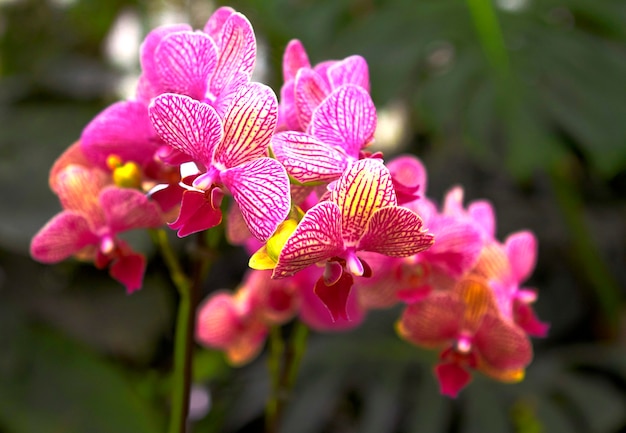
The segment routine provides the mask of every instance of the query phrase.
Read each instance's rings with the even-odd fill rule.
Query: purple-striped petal
[[[337,88],[345,84],[353,84],[361,87],[365,90],[369,92],[370,87],[368,66],[366,60],[362,57],[358,55],[354,55],[334,64],[328,68],[327,73],[331,84],[333,88]]]
[[[203,31],[213,38],[216,42],[221,40],[221,32],[225,23],[231,15],[232,15],[236,12],[232,7],[224,6],[217,9],[209,18],[204,26]]]
[[[31,256],[36,260],[45,263],[57,263],[73,255],[88,245],[98,245],[99,239],[91,230],[88,220],[82,215],[78,213],[70,211],[65,211],[60,213],[50,220],[34,237],[31,242],[30,249]]]
[[[349,156],[357,157],[361,149],[365,147],[373,141],[377,120],[376,109],[370,96],[363,88],[353,85],[345,85],[333,91],[313,113],[309,127],[308,132],[326,143],[344,148]]]
[[[224,120],[224,138],[215,151],[215,161],[227,168],[231,168],[260,157],[266,156],[270,140],[276,128],[278,110],[278,106],[275,94],[268,86],[258,83],[250,83],[242,86]]]
[[[206,34],[199,32],[176,32],[167,36],[160,42],[155,51],[155,63],[162,88],[164,92],[184,94],[201,101],[206,94],[208,79],[213,73],[217,65],[217,49],[212,39]]]
[[[133,161],[142,165],[150,161],[158,147],[156,139],[156,134],[150,122],[146,105],[135,101],[121,101],[111,105],[97,115],[84,129],[81,135],[80,144],[82,151],[92,163],[106,169],[106,160],[111,155],[119,156],[123,161]]]
[[[256,40],[252,26],[245,16],[239,13],[234,13],[228,17],[222,28],[221,39],[218,43],[219,47],[219,55],[217,67],[213,76],[210,82],[210,92],[213,97],[219,97],[227,83],[229,82],[232,76],[240,72],[250,76],[254,67],[256,55]]]
[[[285,82],[281,88],[280,94],[279,117],[277,129],[280,130],[286,130],[299,131],[301,129],[295,104],[295,92],[294,87],[295,83],[293,79],[289,81]]]
[[[328,182],[337,178],[342,174],[348,163],[348,158],[340,149],[328,145],[312,136],[305,133],[288,131],[275,134],[271,139],[271,149],[276,159],[282,163],[291,177],[302,184],[311,183]]]
[[[196,161],[206,166],[211,165],[213,153],[216,145],[222,140],[222,124],[218,115],[210,105],[197,101],[187,96],[172,94],[163,94],[153,100],[149,107],[150,118],[158,134],[164,142],[181,152],[189,155]]]
[[[533,233],[529,231],[522,231],[509,235],[505,241],[505,245],[506,253],[510,262],[513,278],[518,284],[526,280],[535,268],[537,255],[537,241]]]
[[[294,84],[294,90],[295,106],[301,130],[306,130],[310,122],[314,111],[322,102],[330,92],[330,87],[321,75],[314,70],[309,68],[302,68],[297,72]]]
[[[155,57],[155,52],[160,42],[168,35],[178,32],[189,32],[193,29],[187,24],[173,24],[159,27],[151,31],[145,38],[140,47],[140,60],[143,80],[145,83],[141,86],[150,90],[151,95],[144,94],[145,97],[153,97],[163,92],[160,85],[160,77],[157,68]]]
[[[278,161],[268,158],[259,158],[222,172],[221,179],[225,186],[229,189],[238,205],[250,231],[256,238],[264,242],[273,234],[277,227],[287,216],[290,210],[290,197],[288,176],[284,168]]]
[[[390,173],[380,160],[372,159],[364,159],[356,162],[346,170],[337,182],[331,194],[331,200],[336,203],[341,211],[341,217],[343,229],[343,238],[347,245],[356,246],[364,233],[371,215],[379,209],[397,204]]]
[[[222,119],[225,118],[239,92],[241,91],[244,85],[250,83],[250,79],[248,75],[242,72],[239,72],[231,76],[231,79],[226,83],[219,96],[212,100],[208,101]]]
[[[341,233],[341,211],[334,202],[322,202],[313,207],[306,213],[294,232],[287,241],[281,252],[275,269],[271,278],[281,278],[289,276],[313,264],[341,254],[344,249]]]
[[[311,67],[309,59],[305,49],[301,42],[296,39],[292,39],[287,45],[284,52],[282,66],[284,82],[295,79],[297,73],[300,68],[309,68]]]
[[[392,257],[408,257],[429,248],[434,243],[434,237],[422,230],[422,222],[418,215],[406,208],[394,206],[380,209],[372,214],[363,236],[359,242],[357,250],[372,251]]]
[[[104,189],[100,195],[100,201],[107,220],[107,224],[113,233],[118,233],[137,228],[156,228],[163,225],[163,218],[157,204],[149,199],[146,195],[136,190],[111,186]]]

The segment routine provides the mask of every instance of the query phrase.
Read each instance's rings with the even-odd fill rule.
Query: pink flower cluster
[[[234,365],[250,361],[262,348],[269,329],[297,317],[315,330],[339,330],[358,326],[370,309],[385,308],[400,302],[406,305],[396,327],[401,337],[417,345],[441,351],[435,371],[443,393],[454,397],[469,381],[473,369],[503,381],[520,380],[533,355],[528,335],[544,336],[548,327],[537,319],[531,307],[536,291],[520,287],[534,269],[537,241],[529,231],[511,235],[503,244],[496,240],[493,208],[486,202],[477,202],[464,209],[460,187],[449,192],[440,211],[426,196],[426,172],[417,158],[403,155],[385,164],[381,154],[368,152],[377,126],[376,109],[369,93],[369,73],[366,61],[359,55],[312,65],[300,41],[292,40],[285,49],[280,103],[272,89],[251,79],[256,57],[256,38],[247,17],[225,6],[211,16],[202,31],[183,24],[160,27],[149,33],[141,46],[141,74],[134,99],[113,104],[88,123],[79,140],[56,161],[49,180],[64,209],[39,231],[30,245],[33,258],[50,264],[74,256],[105,268],[131,292],[141,287],[146,260],[117,236],[126,230],[168,226],[181,238],[222,224],[225,195],[231,198],[226,215],[226,234],[231,243],[244,246],[251,254],[249,271],[237,291],[215,291],[199,308],[196,333],[198,343],[223,350]]]

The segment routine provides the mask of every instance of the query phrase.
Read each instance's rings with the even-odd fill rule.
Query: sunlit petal
[[[57,263],[69,257],[78,252],[87,245],[96,245],[99,239],[91,230],[89,226],[89,222],[80,214],[69,211],[64,211],[52,218],[33,238],[30,247],[30,254],[34,259],[44,263]]]

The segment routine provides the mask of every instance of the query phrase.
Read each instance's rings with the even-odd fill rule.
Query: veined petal
[[[69,165],[57,175],[56,191],[64,209],[75,211],[82,214],[89,222],[93,230],[105,224],[105,217],[98,199],[101,190],[110,183],[109,176],[104,172],[96,168],[88,168],[83,166],[73,165]]]
[[[344,85],[334,90],[319,106],[313,113],[309,127],[307,131],[326,143],[343,148],[349,156],[357,157],[361,149],[365,147],[373,141],[377,120],[376,109],[370,96],[364,89],[355,85]]]
[[[484,317],[480,328],[474,338],[474,344],[484,361],[492,367],[499,370],[512,370],[526,367],[532,359],[532,347],[530,342],[523,330],[510,322],[491,314],[489,314]]]
[[[64,169],[71,165],[76,165],[83,166],[87,168],[92,166],[92,163],[87,159],[82,150],[80,141],[76,141],[63,152],[55,161],[49,173],[49,188],[56,194],[58,194],[57,187],[58,180],[57,177]]]
[[[215,153],[215,160],[227,168],[231,168],[260,157],[266,156],[269,143],[277,123],[278,105],[275,94],[268,86],[258,83],[249,83],[242,86],[224,120],[224,137],[222,141],[217,147]]]
[[[295,103],[295,97],[294,80],[289,80],[282,85],[280,92],[279,117],[277,129],[280,130],[297,131],[301,130]]]
[[[142,164],[150,160],[157,149],[156,134],[150,122],[146,105],[136,101],[121,101],[111,105],[97,115],[84,129],[81,135],[80,144],[82,151],[89,160],[103,169],[107,167],[106,160],[111,155],[119,156],[123,161],[132,161]]]
[[[289,180],[285,169],[278,161],[268,158],[259,158],[222,172],[221,178],[224,184],[231,192],[241,211],[243,217],[251,233],[259,240],[265,241],[273,234],[277,227],[289,215],[290,205]]]
[[[422,222],[418,215],[406,208],[394,206],[380,209],[372,214],[367,224],[365,232],[357,247],[358,250],[372,251],[392,257],[407,257],[428,249],[434,242],[434,236],[422,230]]]
[[[221,120],[213,108],[209,105],[195,100],[187,96],[174,94],[163,94],[154,99],[149,106],[149,114],[156,131],[165,142],[179,151],[189,155],[196,161],[202,163],[207,167],[211,165],[213,153],[216,145],[221,141],[223,133]]]
[[[206,34],[199,32],[177,32],[168,35],[160,42],[155,51],[155,61],[160,81],[164,92],[169,92],[187,95],[198,100],[202,100],[206,92],[208,80],[213,73],[217,65],[217,49],[213,40]]]
[[[302,68],[297,72],[294,84],[294,90],[295,106],[301,130],[306,130],[311,120],[314,110],[318,107],[331,91],[330,87],[321,75],[313,69],[307,68]]]
[[[509,235],[505,241],[505,249],[511,266],[511,270],[514,280],[518,283],[525,281],[530,275],[535,268],[537,255],[537,242],[533,233],[529,231],[522,231]]]
[[[311,66],[308,56],[300,40],[292,39],[287,45],[284,52],[282,66],[284,82],[295,79],[297,73],[300,68],[310,68]]]
[[[327,73],[333,89],[345,84],[353,84],[358,86],[369,92],[370,87],[368,66],[366,60],[362,57],[358,55],[354,55],[346,58],[345,59],[334,64],[328,68]]]
[[[388,170],[381,161],[373,159],[364,159],[356,162],[346,170],[337,182],[331,194],[331,200],[337,204],[341,211],[341,218],[343,230],[343,237],[347,245],[356,245],[364,233],[371,215],[379,209],[397,204],[391,176]]]
[[[210,16],[205,25],[203,31],[213,38],[216,42],[221,40],[220,34],[225,23],[232,14],[237,12],[231,7],[224,6],[215,10],[211,16]]]
[[[227,81],[221,91],[220,95],[211,101],[210,103],[219,115],[221,119],[225,118],[234,101],[235,97],[237,97],[243,86],[251,82],[248,75],[242,72],[237,73],[232,75],[229,81]]]
[[[289,175],[297,181],[301,183],[328,182],[337,178],[342,174],[348,163],[347,156],[338,148],[328,145],[312,136],[301,132],[287,131],[273,135],[271,142],[271,149],[276,159],[284,165]]]
[[[232,75],[241,72],[250,76],[254,67],[256,55],[256,41],[253,29],[250,23],[245,16],[239,13],[235,13],[230,15],[223,25],[221,33],[221,39],[218,43],[219,47],[219,57],[217,66],[213,76],[210,82],[210,91],[213,96],[219,96]]]
[[[334,202],[322,202],[310,209],[305,215],[294,232],[285,244],[279,256],[277,265],[271,278],[281,278],[289,276],[315,263],[341,254],[344,249],[341,233],[341,215],[340,210]]]
[[[88,245],[97,245],[100,239],[92,232],[88,221],[81,214],[70,211],[65,211],[60,213],[50,220],[34,237],[31,242],[30,249],[30,254],[34,259],[44,263],[57,263],[73,255]]]
[[[118,233],[137,228],[156,228],[163,225],[163,218],[156,203],[148,199],[146,195],[137,190],[109,186],[102,191],[100,195],[100,202],[107,219],[107,224],[113,233]]]

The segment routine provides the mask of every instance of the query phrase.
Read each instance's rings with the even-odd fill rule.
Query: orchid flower
[[[357,251],[370,251],[394,257],[410,256],[426,249],[433,243],[433,237],[423,231],[421,218],[409,209],[398,207],[390,173],[380,160],[367,159],[356,162],[345,171],[330,194],[330,200],[319,203],[306,213],[293,233],[286,242],[280,254],[272,278],[281,278],[292,275],[313,264],[320,262],[325,263],[325,273],[316,283],[315,292],[329,309],[333,318],[346,317],[346,303],[353,281],[353,276],[369,276],[369,266],[357,256]]]
[[[253,235],[263,241],[267,240],[289,213],[290,207],[288,175],[279,161],[266,157],[269,141],[275,129],[277,113],[277,102],[273,91],[267,86],[257,83],[250,83],[242,86],[223,120],[212,106],[183,95],[163,94],[154,99],[149,108],[149,114],[157,132],[165,142],[174,148],[189,155],[205,171],[201,174],[183,180],[184,192],[179,217],[169,226],[177,230],[180,237],[216,226],[222,221],[220,205],[224,189],[229,191],[238,205],[247,226]]]
[[[102,268],[110,265],[109,271],[112,277],[126,286],[128,293],[141,288],[145,267],[145,258],[140,254],[136,253],[124,242],[117,237],[119,233],[138,228],[157,228],[163,224],[163,218],[157,205],[140,192],[132,189],[120,188],[109,184],[109,178],[106,173],[96,168],[88,168],[76,165],[70,165],[56,175],[56,191],[63,206],[64,210],[47,223],[32,239],[30,251],[32,257],[44,263],[56,263],[75,255],[80,258],[93,260],[97,267]]]

